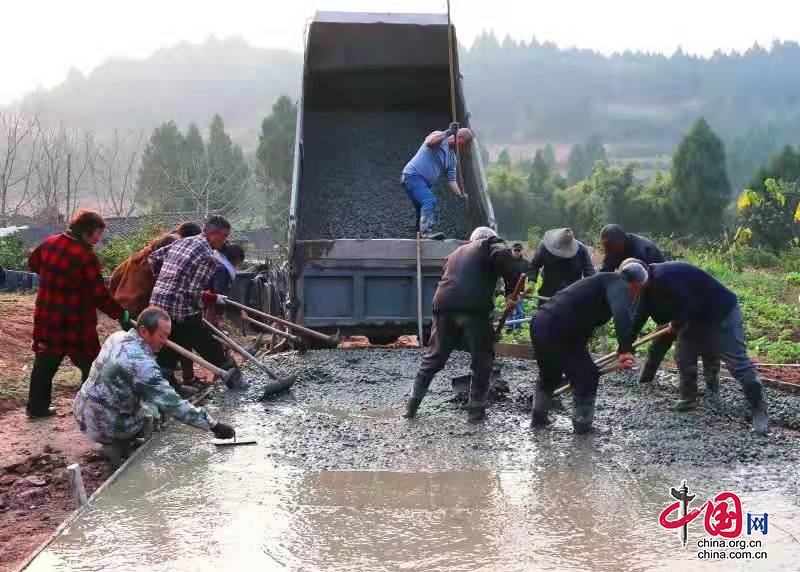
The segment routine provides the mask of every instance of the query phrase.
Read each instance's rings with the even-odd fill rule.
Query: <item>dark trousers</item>
[[[451,353],[459,347],[465,347],[471,354],[471,380],[469,400],[469,407],[486,407],[494,352],[494,332],[488,315],[449,313],[434,314],[429,345],[418,372],[416,381],[412,393],[413,398],[423,399],[433,378],[446,364]]]
[[[642,366],[655,372],[662,362],[666,354],[677,338],[677,334],[666,334],[654,340],[649,347],[644,366]],[[712,347],[706,347],[700,353],[703,363],[703,370],[706,381],[717,378],[720,368],[720,356],[716,353]]]
[[[755,367],[747,354],[741,311],[737,305],[719,324],[710,324],[688,323],[680,331],[677,341],[675,356],[682,392],[687,389],[689,394],[696,393],[697,381],[697,357],[708,352],[721,358],[733,378],[739,381],[748,400],[752,402],[761,400],[761,382]]]
[[[63,355],[53,356],[36,353],[30,377],[29,397],[26,409],[29,414],[35,416],[43,416],[47,414],[51,404],[52,394],[52,381],[65,356]],[[87,379],[93,360],[85,359],[71,359],[74,365],[80,369],[83,382]]]
[[[575,399],[583,401],[593,400],[596,395],[599,379],[599,371],[587,348],[585,340],[564,338],[554,326],[557,320],[547,312],[536,312],[531,321],[531,338],[539,370],[538,387],[548,396],[552,396],[554,390],[561,386],[562,373],[572,385]]]
[[[227,363],[228,357],[222,345],[214,339],[212,334],[202,322],[202,316],[198,313],[183,319],[172,322],[172,331],[169,339],[180,346],[188,350],[193,350],[204,359],[216,366],[221,367]],[[179,361],[179,355],[166,346],[161,349],[157,357],[157,363],[163,369],[174,369]]]

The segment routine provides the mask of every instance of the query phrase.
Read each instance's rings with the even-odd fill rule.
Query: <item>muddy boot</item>
[[[659,368],[658,364],[653,364],[648,361],[646,361],[641,371],[638,381],[638,383],[643,384],[652,383]]]
[[[550,409],[552,408],[552,399],[545,391],[537,387],[535,390],[533,398],[533,408],[531,426],[532,428],[543,427],[549,424],[548,414]]]
[[[679,375],[679,387],[680,399],[676,404],[672,406],[671,410],[678,412],[690,411],[695,409],[697,404],[697,393],[698,395],[697,381],[696,377],[682,376]]]
[[[407,419],[411,419],[415,418],[419,407],[422,401],[422,398],[416,398],[412,397],[407,400],[406,405],[405,411],[402,416],[402,417]]]
[[[756,384],[745,389],[746,396],[751,406],[753,424],[754,432],[762,434],[768,434],[769,430],[769,421],[767,404],[763,397],[763,392],[761,384]]]
[[[422,239],[431,240],[444,240],[445,236],[443,233],[439,232],[426,232],[428,233],[423,233],[421,236]]]
[[[595,398],[585,399],[574,397],[573,402],[573,419],[572,417],[573,430],[575,434],[584,434],[590,432],[592,427],[595,409]]]
[[[478,406],[468,406],[468,415],[467,422],[471,424],[476,424],[481,422],[485,419],[486,415],[486,408]]]
[[[718,365],[716,368],[704,368],[704,375],[706,394],[709,397],[715,398],[718,397],[720,384],[719,371]]]

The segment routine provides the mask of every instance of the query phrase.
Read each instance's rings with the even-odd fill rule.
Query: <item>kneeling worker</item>
[[[695,409],[698,391],[697,382],[697,358],[704,353],[718,355],[726,365],[732,377],[740,383],[751,408],[755,432],[766,434],[769,428],[768,412],[757,370],[747,354],[742,315],[736,295],[708,273],[688,263],[676,261],[649,265],[640,302],[633,318],[634,326],[624,343],[630,344],[650,315],[662,316],[670,321],[670,327],[677,335],[675,359],[678,370],[680,399],[673,409],[679,411]],[[646,268],[640,261],[625,261],[626,267],[636,266]]]
[[[230,439],[236,435],[233,428],[212,418],[203,408],[197,408],[179,396],[164,378],[155,358],[172,330],[168,313],[156,307],[148,307],[139,314],[137,328],[114,333],[106,341],[92,367],[88,378],[79,391],[74,401],[74,415],[81,429],[92,441],[116,447],[125,457],[130,443],[142,432],[146,415],[168,415],[202,430],[209,430],[219,439]]]
[[[511,251],[492,229],[478,226],[473,232],[468,243],[459,247],[445,258],[442,277],[437,286],[433,301],[433,322],[429,346],[418,371],[404,417],[413,418],[435,374],[444,368],[451,353],[462,340],[470,351],[472,373],[468,406],[468,422],[475,423],[484,420],[494,351],[494,332],[490,318],[493,307],[493,294],[498,278],[504,278],[506,297],[510,296],[520,273]],[[515,306],[518,300],[507,300],[507,309]]]
[[[592,429],[599,372],[586,346],[595,329],[603,325],[613,318],[618,344],[618,360],[623,369],[629,369],[634,365],[631,334],[632,324],[629,312],[632,284],[641,283],[648,278],[643,268],[636,266],[637,273],[623,269],[618,273],[601,273],[579,280],[556,294],[541,306],[531,319],[531,338],[539,370],[539,375],[534,394],[532,427],[545,426],[548,422],[548,413],[552,406],[553,392],[560,386],[563,373],[573,388],[573,426],[575,434],[587,433]]]

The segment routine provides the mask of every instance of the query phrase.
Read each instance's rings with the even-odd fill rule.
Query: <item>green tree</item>
[[[766,190],[765,183],[768,179],[773,179],[777,181],[794,182],[800,182],[800,146],[795,149],[791,146],[787,145],[782,148],[779,152],[769,158],[766,164],[757,169],[750,181],[749,188],[754,190],[761,191]]]
[[[498,223],[505,236],[521,238],[525,237],[529,226],[533,208],[531,195],[527,192],[527,182],[523,174],[516,170],[506,166],[495,164],[487,168],[487,178],[488,186]]]
[[[574,144],[567,159],[567,180],[569,184],[574,184],[588,177],[594,169],[597,163],[604,165],[608,164],[606,149],[599,136],[593,135],[584,145]]]
[[[730,186],[727,175],[724,145],[705,119],[701,118],[692,127],[679,144],[673,156],[671,171],[672,189],[672,203],[689,231],[701,236],[709,236],[721,231],[723,212],[731,197]]]
[[[272,113],[262,121],[256,156],[263,169],[266,176],[276,184],[282,187],[289,187],[292,178],[297,112],[296,107],[287,96],[280,96],[272,106]]]
[[[511,162],[510,155],[507,149],[502,149],[498,155],[496,163],[501,166],[506,167],[511,167]]]
[[[798,213],[800,198],[800,188],[796,182],[787,183],[770,178],[764,181],[762,190],[746,189],[739,197],[737,204],[739,230],[738,235],[743,237],[745,229],[749,244],[767,248],[775,252],[783,250],[796,243],[795,239],[798,235]]]
[[[248,169],[241,148],[233,143],[225,128],[223,120],[219,114],[215,114],[211,122],[206,152],[205,172],[207,173],[206,189],[202,196],[205,201],[205,205],[197,205],[207,213],[216,213],[229,214],[238,210],[243,206],[248,177]]]
[[[183,145],[183,138],[174,121],[169,121],[154,129],[144,151],[138,177],[138,183],[140,195],[148,206],[153,210],[162,212],[182,210],[183,204],[184,191],[176,176],[179,170],[181,152]]]

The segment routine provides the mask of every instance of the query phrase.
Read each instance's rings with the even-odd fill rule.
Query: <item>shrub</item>
[[[4,269],[17,270],[27,270],[27,262],[29,253],[28,249],[20,238],[17,235],[13,234],[0,238],[0,264]]]

